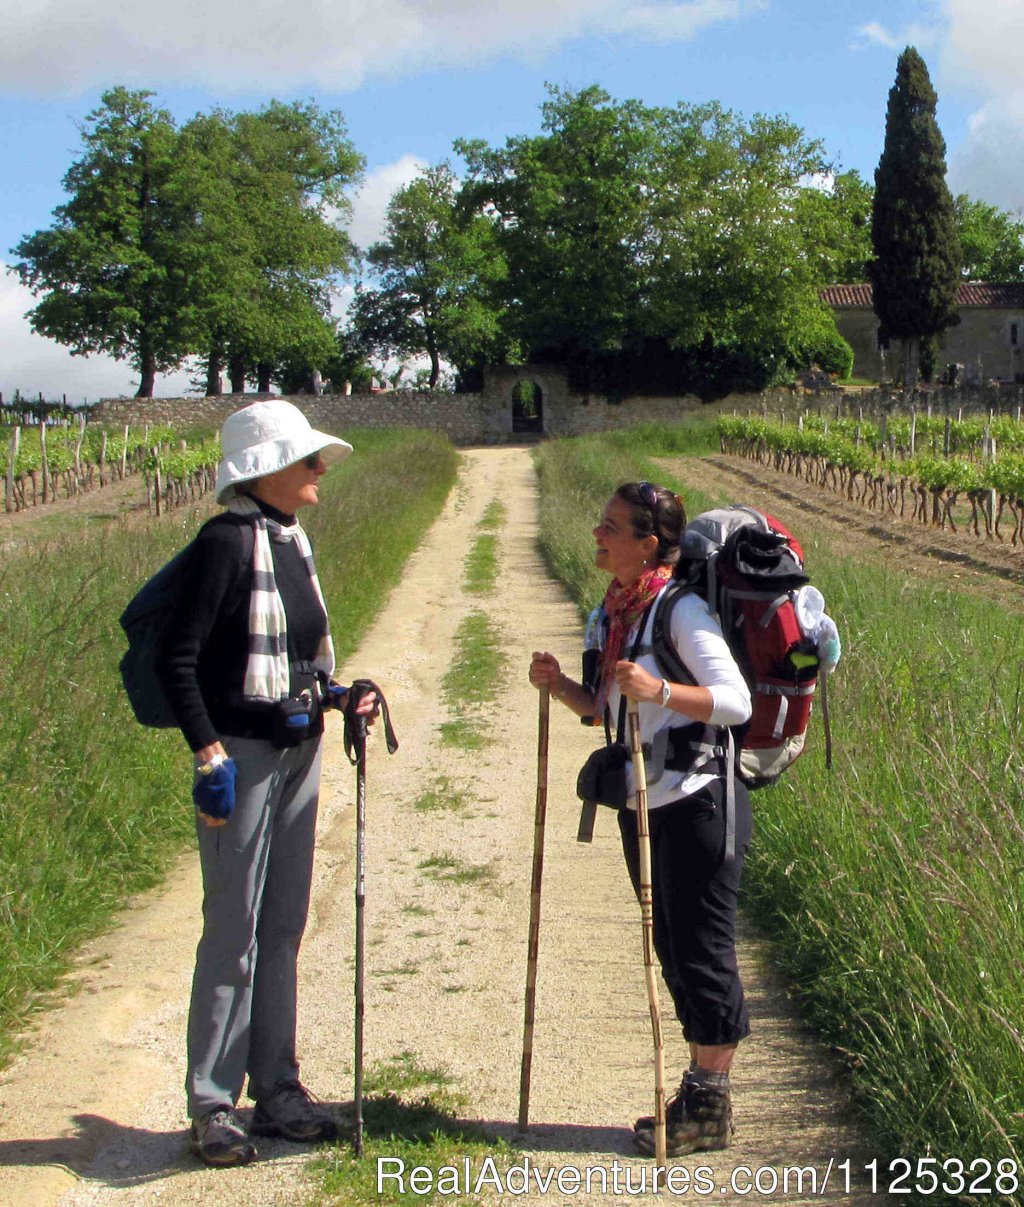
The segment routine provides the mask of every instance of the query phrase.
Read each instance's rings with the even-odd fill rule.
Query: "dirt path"
[[[445,1067],[469,1098],[472,1113],[512,1139],[517,1108],[535,780],[537,698],[525,675],[531,648],[549,648],[575,668],[580,631],[573,607],[545,572],[535,546],[536,486],[527,449],[471,450],[445,513],[410,563],[405,579],[345,674],[372,674],[388,692],[402,750],[389,760],[379,739],[371,748],[368,783],[366,1058],[369,1064],[410,1050],[424,1065]],[[199,887],[194,858],[184,859],[163,890],[139,900],[115,931],[83,952],[76,997],[44,1018],[28,1050],[0,1079],[0,1203],[25,1207],[144,1204],[272,1207],[303,1202],[309,1185],[305,1150],[280,1142],[261,1142],[261,1161],[238,1171],[199,1168],[185,1151],[182,1088],[185,1009],[198,926]],[[566,711],[553,704],[549,809],[530,1132],[517,1143],[540,1167],[603,1167],[632,1158],[627,1126],[651,1107],[650,1032],[640,960],[639,911],[630,894],[610,815],[600,816],[593,846],[576,844],[575,773],[595,739]],[[848,1123],[827,1054],[801,1031],[759,945],[745,937],[740,956],[753,1011],[754,1035],[742,1050],[735,1074],[738,1137],[732,1151],[686,1162],[711,1166],[719,1183],[734,1166],[816,1166],[865,1157]],[[351,1098],[353,778],[334,728],[329,737],[313,907],[303,953],[299,1044],[304,1080],[328,1101]],[[473,607],[483,607],[500,628],[511,669],[490,717],[495,743],[472,755],[440,746],[438,685],[450,660],[456,624]],[[507,515],[500,537],[501,584],[491,599],[462,593],[462,563],[484,509],[499,496]],[[475,883],[438,882],[420,865],[439,854],[484,869]],[[413,806],[431,788],[465,795],[463,808],[424,812]],[[675,1022],[666,1019],[667,1066],[674,1082],[684,1066],[684,1046]],[[834,1179],[825,1198],[854,1203]],[[779,1192],[780,1201],[804,1202],[803,1195]],[[747,1201],[725,1193],[720,1202]]]

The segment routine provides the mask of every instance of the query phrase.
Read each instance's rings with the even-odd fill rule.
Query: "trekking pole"
[[[825,769],[832,770],[832,739],[828,693],[828,683],[829,673],[823,671],[821,678],[821,695],[822,717],[825,739]]]
[[[364,962],[365,938],[364,923],[365,901],[365,831],[366,827],[365,804],[365,761],[367,728],[365,716],[355,716],[356,783],[356,868],[355,897],[355,1006],[354,1029],[354,1104],[355,1116],[353,1146],[356,1157],[362,1156],[363,1148],[363,1037],[364,1015]]]
[[[547,685],[541,687],[539,694],[537,786],[536,795],[527,970],[524,1012],[524,1031],[521,1067],[518,1130],[523,1133],[528,1126],[532,1060],[541,899],[547,795],[550,693]]]
[[[399,746],[391,724],[387,703],[380,689],[371,680],[355,680],[349,689],[345,712],[344,742],[347,755],[356,768],[356,872],[355,895],[355,1006],[354,1029],[354,1121],[353,1147],[356,1157],[363,1153],[363,1038],[365,1005],[364,998],[366,804],[366,758],[367,716],[357,713],[358,704],[371,691],[377,696],[377,708],[382,712],[388,753],[393,754]]]
[[[641,741],[638,705],[634,699],[628,699],[629,736],[637,799],[637,826],[640,872],[640,899],[642,919],[644,968],[654,1045],[655,1099],[654,1124],[655,1159],[655,1190],[658,1185],[658,1171],[666,1167],[666,1106],[663,1040],[661,1026],[659,997],[654,960],[652,864],[645,764]]]

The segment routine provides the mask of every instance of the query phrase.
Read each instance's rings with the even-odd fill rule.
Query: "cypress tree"
[[[914,47],[907,47],[898,60],[896,80],[889,94],[884,147],[876,172],[872,222],[873,259],[869,271],[881,342],[894,338],[903,340],[903,385],[914,385],[921,340],[931,340],[960,321],[956,304],[961,261],[953,200],[946,183],[945,144],[935,118],[937,98],[923,60]]]

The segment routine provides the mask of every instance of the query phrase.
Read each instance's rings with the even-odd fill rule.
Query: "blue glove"
[[[193,800],[200,812],[217,819],[226,819],[231,816],[235,803],[235,784],[237,773],[237,767],[233,759],[228,758],[208,774],[197,773],[193,789]]]

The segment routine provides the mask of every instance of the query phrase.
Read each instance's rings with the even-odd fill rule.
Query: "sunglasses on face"
[[[320,461],[320,455],[319,451],[307,456],[304,460],[305,466],[311,470],[317,469]]]

